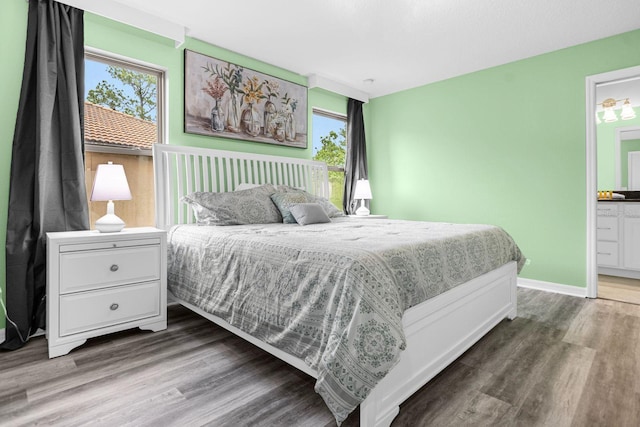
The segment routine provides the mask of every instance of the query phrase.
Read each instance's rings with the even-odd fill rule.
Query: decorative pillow
[[[327,223],[331,221],[322,206],[316,203],[298,203],[300,204],[295,204],[290,207],[290,211],[297,223],[304,226],[304,225],[320,223]]]
[[[330,201],[323,197],[313,195],[303,190],[294,187],[288,186],[277,186],[277,192],[294,193],[304,193],[306,196],[306,203],[316,203],[321,205],[329,218],[332,218],[344,216],[344,213],[331,203]]]
[[[296,220],[293,216],[290,210],[291,206],[301,203],[307,203],[311,201],[307,198],[308,193],[301,191],[292,191],[290,192],[277,192],[271,195],[271,199],[279,211],[282,217],[282,222],[287,223],[296,223]]]
[[[188,203],[193,210],[198,225],[217,225],[221,226],[232,225],[277,223],[283,221],[279,211],[270,199],[270,195],[275,191],[273,185],[265,185],[245,190],[222,193],[195,192],[183,197],[181,201]]]
[[[345,216],[343,212],[340,210],[327,199],[322,197],[318,196],[311,195],[313,202],[320,204],[323,208],[328,216],[332,218]]]

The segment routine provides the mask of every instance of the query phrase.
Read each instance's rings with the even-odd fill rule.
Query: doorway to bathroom
[[[587,250],[587,296],[640,304],[640,188],[635,187],[635,159],[640,156],[640,66],[587,77]]]

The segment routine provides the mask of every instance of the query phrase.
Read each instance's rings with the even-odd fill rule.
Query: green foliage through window
[[[113,66],[109,65],[107,71],[114,81],[110,82],[103,79],[96,87],[88,91],[87,97],[87,101],[110,108],[117,111],[148,121],[155,121],[155,117],[157,93],[157,81],[156,76],[121,67]]]
[[[320,137],[321,146],[313,158],[314,160],[323,161],[332,169],[339,169],[339,170],[329,170],[329,181],[331,188],[331,192],[330,201],[337,207],[342,209],[342,202],[344,190],[344,170],[346,151],[346,127],[344,124],[341,128],[329,131],[329,133]]]

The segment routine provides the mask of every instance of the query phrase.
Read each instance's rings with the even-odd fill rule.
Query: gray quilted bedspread
[[[518,261],[518,272],[525,260],[511,237],[500,228],[494,226],[386,220],[356,220],[339,217],[330,223],[301,226],[294,224],[247,225],[222,227],[186,225],[175,226],[169,233],[168,284],[171,294],[223,319],[244,331],[303,360],[319,373],[315,389],[321,395],[339,423],[365,399],[371,389],[396,364],[406,344],[401,321],[406,309],[513,260]]]

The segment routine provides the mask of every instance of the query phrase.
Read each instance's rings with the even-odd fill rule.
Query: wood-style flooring
[[[48,360],[45,337],[34,338],[22,350],[0,353],[0,426],[39,425],[73,426],[88,425],[111,426],[334,426],[335,422],[322,400],[313,390],[314,380],[275,358],[179,306],[170,306],[168,330],[156,333],[134,330],[92,339],[66,356]],[[392,426],[640,426],[640,306],[599,299],[585,299],[519,288],[519,316],[513,321],[505,320],[467,352],[402,405]],[[357,409],[342,425],[353,426],[360,424]]]
[[[599,275],[598,278],[598,297],[607,299],[635,304],[640,304],[640,280],[615,276]]]

